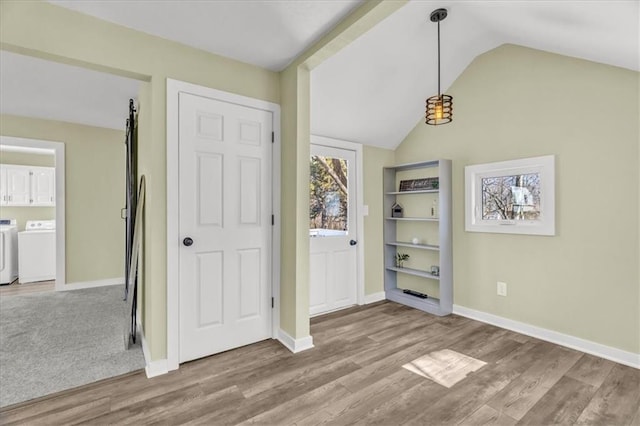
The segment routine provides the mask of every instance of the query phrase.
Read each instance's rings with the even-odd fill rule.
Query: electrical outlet
[[[502,296],[507,296],[507,283],[498,281],[497,284],[497,295]]]

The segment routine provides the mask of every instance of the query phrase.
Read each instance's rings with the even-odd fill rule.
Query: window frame
[[[470,232],[501,233],[555,236],[555,155],[544,156],[465,166],[465,231]],[[530,174],[540,174],[540,218],[535,220],[482,219],[482,179],[490,177],[497,177]]]

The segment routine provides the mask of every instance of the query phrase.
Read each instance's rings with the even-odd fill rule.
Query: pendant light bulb
[[[441,120],[443,117],[443,110],[442,101],[441,99],[435,102],[435,116],[436,120]]]

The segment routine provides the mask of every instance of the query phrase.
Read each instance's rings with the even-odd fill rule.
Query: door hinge
[[[276,142],[275,141],[275,132],[272,132],[272,143]]]
[[[274,308],[274,299],[272,296],[271,301],[271,307]]]
[[[275,224],[275,219],[273,213],[271,217],[272,226],[276,225]]]

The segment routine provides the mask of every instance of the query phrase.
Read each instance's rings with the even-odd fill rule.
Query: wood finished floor
[[[0,296],[8,296],[28,294],[38,293],[51,291],[55,291],[55,280],[49,281],[45,281],[21,284],[18,283],[18,280],[15,280],[14,282],[8,285],[4,285],[0,286]]]
[[[354,424],[371,425],[514,425],[588,424],[597,425],[640,425],[640,371],[576,351],[454,315],[440,318],[390,302],[354,308],[312,319],[311,329],[316,348],[294,355],[273,339],[182,365],[179,370],[151,379],[138,372],[0,410],[0,424],[193,424],[214,425],[253,424],[276,425]],[[449,389],[404,369],[402,365],[430,352],[449,349],[488,363]]]

